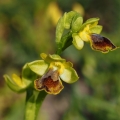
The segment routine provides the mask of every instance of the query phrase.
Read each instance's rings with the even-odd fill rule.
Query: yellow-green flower
[[[12,80],[8,75],[4,75],[4,78],[6,82],[10,89],[17,92],[21,92],[25,90],[26,86],[25,84],[20,77],[15,74],[12,75]]]
[[[91,34],[94,33],[99,34],[101,32],[102,28],[102,26],[98,25],[97,26],[99,18],[90,18],[92,19],[88,19],[81,27],[78,33],[73,33],[73,43],[76,48],[80,50],[81,49],[82,49],[84,45],[84,40],[86,42],[90,42],[91,38]]]
[[[25,64],[22,69],[21,77],[17,76],[19,75],[13,74],[12,76],[12,80],[8,75],[4,75],[4,78],[6,82],[10,89],[16,92],[22,92],[26,91],[27,88],[32,86],[33,81],[37,78],[37,75],[33,72],[32,72],[28,66],[28,64]]]
[[[90,44],[93,50],[97,50],[102,52],[104,53],[110,51],[108,50],[112,50],[116,48],[116,46],[111,43],[109,39],[106,38],[99,35],[102,29],[102,26],[98,25],[97,26],[99,18],[90,18],[92,19],[88,19],[81,27],[80,31],[77,33],[73,33],[72,38],[73,36],[73,43],[75,47],[79,50],[83,48],[84,44],[84,42],[90,42]]]
[[[76,72],[73,68],[73,67],[72,63],[68,62],[66,62],[66,60],[61,58],[60,56],[55,54],[51,55],[47,55],[44,53],[42,53],[41,56],[43,60],[40,60],[34,61],[30,63],[28,63],[28,65],[32,71],[38,75],[40,77],[34,81],[34,83],[35,89],[39,91],[44,90],[48,93],[51,94],[57,94],[64,88],[61,81],[62,80],[67,83],[72,83],[78,80],[79,77],[78,76]]]

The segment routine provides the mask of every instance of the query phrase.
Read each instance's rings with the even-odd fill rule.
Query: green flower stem
[[[39,91],[41,92],[34,90],[31,89],[27,90],[26,96],[26,100],[25,113],[25,120],[36,120],[37,118],[38,113],[43,101],[47,94],[47,93],[43,91]]]
[[[60,55],[65,49],[71,45],[72,45],[72,39],[73,41],[72,36],[72,32],[68,32],[68,33],[64,35],[61,39],[61,43],[59,43],[57,47],[57,51],[56,54]]]

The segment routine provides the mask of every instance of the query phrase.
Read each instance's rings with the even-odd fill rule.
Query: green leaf
[[[16,92],[24,92],[26,87],[24,86],[25,87],[21,87],[14,83],[12,79],[9,79],[11,78],[7,75],[4,75],[4,78],[6,82],[10,89]]]
[[[43,60],[38,60],[28,63],[29,69],[31,69],[31,71],[32,71],[40,76],[42,76],[46,71],[48,67],[48,64]],[[34,80],[35,80],[35,79],[34,78]]]
[[[60,77],[63,81],[67,83],[71,83],[76,82],[79,78],[75,70],[71,67],[66,67],[64,70],[63,74],[60,75]]]

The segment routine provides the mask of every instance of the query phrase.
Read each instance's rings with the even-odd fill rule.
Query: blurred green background
[[[20,74],[22,66],[27,62],[34,61],[32,60],[40,59],[39,55],[41,52],[50,53],[50,54],[55,53],[55,29],[57,21],[63,13],[68,11],[75,10],[81,13],[85,20],[92,17],[99,17],[100,19],[99,24],[103,26],[103,30],[101,34],[111,39],[111,40],[115,45],[120,46],[120,13],[119,15],[120,7],[120,0],[60,0],[56,1],[48,0],[0,0],[0,120],[23,120],[24,113],[24,109],[25,93],[21,94],[14,93],[7,87],[3,78],[3,74],[9,74],[16,73]],[[120,54],[119,49],[105,54],[95,51],[93,51],[88,43],[85,43],[85,47],[80,51],[77,50],[72,46],[65,50],[61,56],[74,63],[74,67],[77,71],[81,79],[75,83],[70,85],[63,82],[65,88],[58,96],[48,95],[46,98],[39,113],[38,120],[120,120],[120,58]]]

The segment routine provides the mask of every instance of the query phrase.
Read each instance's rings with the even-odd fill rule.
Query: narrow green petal
[[[16,84],[11,80],[13,79],[9,79],[11,78],[7,75],[4,75],[4,78],[6,82],[10,89],[16,92],[24,92],[25,90],[25,86],[23,87],[21,87]]]
[[[99,20],[99,18],[92,18],[88,19],[85,23],[86,24],[90,24],[97,23]]]
[[[28,63],[29,68],[35,73],[41,76],[45,73],[48,67],[48,64],[43,60],[37,60],[35,61],[34,61],[30,63]]]
[[[71,83],[76,82],[79,78],[75,70],[71,67],[68,67],[64,69],[63,74],[60,75],[60,77],[63,81],[67,83]]]
[[[90,24],[92,28],[93,27],[96,26],[99,20],[99,18],[91,18],[87,20],[81,27],[81,29],[85,29],[83,28],[87,26],[86,25]]]
[[[80,35],[76,35],[74,36],[73,37],[73,41],[72,42],[77,49],[80,50],[82,49],[84,45],[84,41],[78,36]]]

